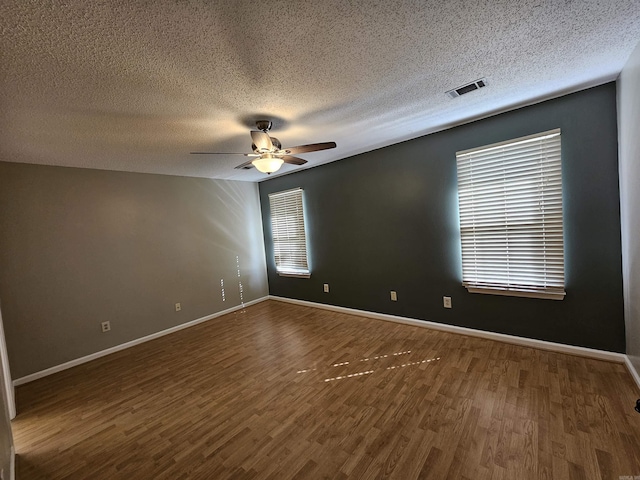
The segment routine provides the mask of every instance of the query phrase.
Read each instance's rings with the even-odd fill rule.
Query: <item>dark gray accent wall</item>
[[[543,340],[619,352],[625,349],[622,284],[615,83],[611,83],[307,170],[261,182],[260,189],[270,293],[279,296],[408,317]],[[563,301],[471,294],[462,286],[457,197],[456,151],[463,150],[553,129],[562,128],[566,295]],[[311,268],[311,279],[281,277],[275,272],[267,194],[295,187],[303,187]],[[443,309],[442,296],[452,296],[453,309]],[[390,301],[390,290],[397,290],[398,302]],[[330,293],[323,293],[322,283],[330,283]],[[465,102],[464,97],[451,102]]]
[[[252,183],[0,162],[0,292],[11,373],[15,379],[215,313],[267,295],[268,291],[257,185]],[[111,321],[111,331],[103,334],[100,327],[102,321]],[[181,302],[182,310],[176,313],[174,304]],[[222,298],[221,280],[224,280],[225,298]]]

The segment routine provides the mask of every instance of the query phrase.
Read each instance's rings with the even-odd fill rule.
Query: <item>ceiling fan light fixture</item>
[[[251,162],[257,170],[263,173],[269,174],[278,171],[284,162],[283,159],[274,157],[269,155],[255,159]]]

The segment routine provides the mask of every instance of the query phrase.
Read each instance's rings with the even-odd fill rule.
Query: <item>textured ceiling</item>
[[[337,160],[518,106],[615,79],[640,38],[640,0],[409,0],[401,1],[343,0],[297,1],[93,0],[3,0],[0,4],[0,160],[20,162],[255,181],[266,177],[255,170],[233,170],[245,156],[190,156],[189,151],[251,152],[250,130],[258,117],[274,121],[272,133],[286,146],[335,140],[337,149],[300,155],[309,161],[306,167]],[[443,92],[485,76],[489,86],[456,99],[449,99]],[[280,174],[304,168],[285,165]]]

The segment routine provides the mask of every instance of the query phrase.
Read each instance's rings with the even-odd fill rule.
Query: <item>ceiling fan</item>
[[[242,155],[255,158],[235,167],[237,169],[249,169],[254,167],[261,172],[269,174],[279,170],[283,163],[298,165],[303,165],[308,161],[291,155],[295,154],[308,153],[337,147],[335,142],[329,142],[303,145],[282,149],[281,143],[277,138],[269,136],[268,132],[272,126],[272,122],[267,120],[257,120],[256,125],[258,131],[251,131],[252,145],[253,153],[248,153],[244,154],[236,153],[204,152],[191,152],[191,154],[207,154]]]

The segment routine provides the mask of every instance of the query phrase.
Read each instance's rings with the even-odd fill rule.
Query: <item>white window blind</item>
[[[471,292],[559,299],[565,298],[561,161],[561,135],[558,129],[493,145],[457,152],[458,190],[462,253],[463,285]]]
[[[271,213],[272,235],[276,269],[280,275],[310,277],[308,264],[304,220],[303,200],[302,198],[303,190],[298,188],[291,190],[275,193],[269,195]]]

